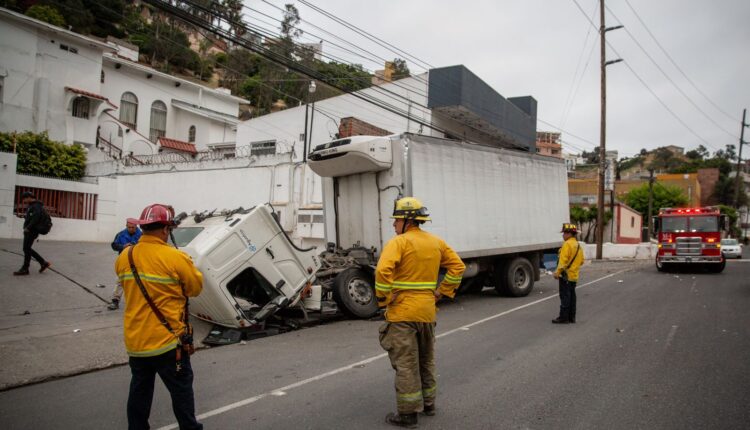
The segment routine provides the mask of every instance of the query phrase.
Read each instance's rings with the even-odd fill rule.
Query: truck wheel
[[[505,271],[499,271],[498,275],[503,277],[502,282],[496,282],[496,289],[502,294],[506,294],[515,297],[527,296],[533,288],[534,282],[533,266],[529,260],[523,257],[517,257],[505,265]]]
[[[659,272],[667,272],[669,268],[667,263],[662,263],[660,260],[656,259],[656,264],[655,262],[656,267]]]
[[[726,265],[726,259],[722,258],[722,259],[721,263],[717,264],[712,264],[708,266],[709,268],[709,272],[714,273],[721,273],[724,269]]]
[[[369,318],[375,315],[378,310],[374,287],[374,282],[372,276],[360,269],[354,268],[349,268],[339,273],[334,280],[333,297],[340,309],[349,315],[358,318]]]

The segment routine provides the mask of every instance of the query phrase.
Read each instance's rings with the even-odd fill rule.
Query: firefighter
[[[413,197],[405,197],[396,201],[392,217],[396,236],[387,243],[382,251],[376,270],[376,294],[379,306],[386,309],[385,314],[386,321],[379,329],[380,345],[388,352],[391,363],[396,372],[395,383],[398,413],[389,413],[386,417],[386,422],[395,426],[413,428],[417,426],[419,411],[431,416],[435,414],[435,402],[437,386],[434,353],[436,310],[436,303],[442,296],[453,297],[461,281],[465,266],[457,254],[441,238],[420,229],[420,225],[431,219],[428,212],[419,200]],[[438,286],[439,268],[444,268],[447,272]]]
[[[559,280],[560,313],[558,317],[551,322],[558,324],[576,323],[576,296],[575,289],[579,275],[579,270],[584,261],[584,253],[580,245],[576,239],[577,232],[577,228],[575,224],[564,223],[562,229],[564,243],[559,252],[559,256],[557,268],[553,275],[555,279]]]

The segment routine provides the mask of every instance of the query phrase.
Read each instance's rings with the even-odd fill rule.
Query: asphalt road
[[[552,278],[546,277],[530,297],[517,299],[501,298],[488,291],[480,296],[468,296],[440,308],[437,341],[439,381],[438,416],[420,418],[420,428],[466,429],[682,429],[687,428],[746,429],[750,417],[750,261],[731,261],[723,274],[685,273],[659,274],[652,265],[596,263],[584,270],[578,293],[578,324],[561,326],[551,324],[559,303]],[[377,321],[345,321],[198,353],[194,356],[196,404],[205,428],[302,429],[388,429],[382,418],[395,407],[392,370],[377,342]],[[128,367],[119,367],[0,393],[0,427],[7,429],[75,428],[79,429],[126,428],[125,407],[129,377]],[[152,413],[152,427],[174,426],[168,394],[159,383]]]

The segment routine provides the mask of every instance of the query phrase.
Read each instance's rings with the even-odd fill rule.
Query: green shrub
[[[21,133],[0,133],[0,151],[13,152],[14,134],[16,143],[15,151],[18,156],[17,172],[23,174],[42,175],[66,179],[79,179],[84,176],[86,165],[86,155],[82,147],[78,145],[67,145],[63,143],[50,140],[47,133],[33,133],[28,131]]]

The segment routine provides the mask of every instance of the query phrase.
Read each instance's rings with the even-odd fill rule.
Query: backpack
[[[51,218],[49,214],[46,209],[42,206],[40,218],[39,222],[36,227],[37,232],[42,235],[46,235],[50,232],[53,225]]]

